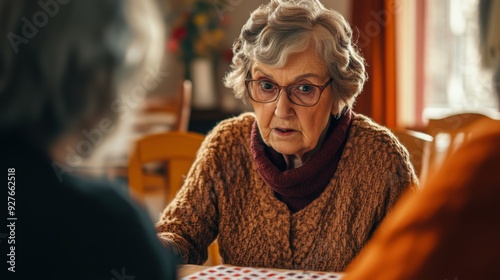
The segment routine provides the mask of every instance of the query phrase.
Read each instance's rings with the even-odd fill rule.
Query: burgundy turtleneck
[[[341,156],[352,118],[353,112],[349,110],[338,119],[331,118],[326,137],[320,149],[313,154],[302,166],[290,170],[286,170],[286,163],[284,157],[262,141],[256,122],[252,125],[251,142],[251,147],[253,156],[262,179],[269,185],[274,192],[277,198],[284,202],[292,212],[296,212],[306,207],[323,192],[335,172]]]

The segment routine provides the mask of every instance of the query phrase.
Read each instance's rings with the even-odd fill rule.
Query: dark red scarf
[[[335,173],[337,166],[339,162],[351,122],[354,113],[349,110],[338,119],[331,118],[325,141],[318,151],[308,160],[302,166],[290,170],[286,170],[286,163],[282,155],[263,143],[256,122],[253,124],[251,136],[251,147],[254,159],[261,177],[271,188],[274,192],[277,198],[284,202],[292,212],[296,212],[304,208],[308,205],[322,193]]]

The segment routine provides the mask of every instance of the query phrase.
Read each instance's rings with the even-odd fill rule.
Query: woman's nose
[[[284,88],[280,89],[280,93],[276,102],[275,115],[279,118],[287,118],[293,115],[294,113],[293,103],[290,100],[288,95]]]

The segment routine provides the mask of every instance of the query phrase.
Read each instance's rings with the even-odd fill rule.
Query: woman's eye
[[[306,85],[298,85],[297,87],[297,91],[301,93],[308,93],[312,92],[314,88],[312,87],[314,86]]]
[[[265,91],[273,91],[275,88],[274,84],[267,82],[260,82],[260,88]]]

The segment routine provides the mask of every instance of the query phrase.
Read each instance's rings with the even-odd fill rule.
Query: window
[[[478,47],[479,30],[478,23],[478,0],[426,0],[425,37],[425,52],[424,69],[425,73],[424,104],[423,118],[440,117],[458,111],[477,111],[489,114],[494,114],[498,107],[492,84],[491,73],[481,69]]]

